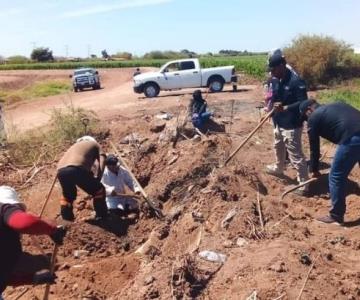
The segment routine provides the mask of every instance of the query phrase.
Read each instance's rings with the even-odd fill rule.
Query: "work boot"
[[[265,171],[267,174],[279,177],[282,177],[284,174],[282,169],[278,168],[276,164],[271,164],[273,165],[267,165]]]
[[[75,217],[73,211],[73,206],[70,204],[66,204],[68,205],[63,205],[59,206],[61,207],[60,213],[63,220],[70,221],[74,221]]]
[[[321,217],[315,219],[322,223],[328,224],[332,224],[333,223],[339,225],[343,225],[344,221],[343,218],[340,218],[329,215]]]

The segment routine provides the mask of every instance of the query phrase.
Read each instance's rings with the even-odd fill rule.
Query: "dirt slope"
[[[359,168],[353,169],[348,186],[346,226],[323,225],[314,221],[314,217],[327,212],[329,204],[326,176],[311,186],[312,197],[306,198],[290,194],[281,202],[280,195],[290,185],[295,183],[295,171],[288,165],[285,180],[272,177],[263,172],[265,165],[272,162],[272,123],[265,125],[226,167],[221,167],[223,160],[256,125],[259,117],[256,107],[261,97],[261,87],[250,88],[235,94],[225,93],[208,96],[209,105],[217,111],[216,122],[233,134],[212,133],[198,141],[181,138],[175,146],[165,138],[173,131],[176,124],[176,117],[166,123],[165,130],[153,132],[159,121],[155,116],[160,110],[170,111],[175,115],[186,110],[184,99],[177,102],[178,96],[147,100],[140,99],[130,112],[119,107],[102,115],[103,120],[110,128],[110,136],[101,143],[111,153],[110,140],[116,144],[152,199],[162,205],[166,219],[159,220],[148,215],[145,207],[137,222],[125,218],[113,221],[102,228],[88,223],[83,219],[92,215],[91,202],[81,193],[77,202],[76,219],[59,254],[57,284],[51,288],[52,299],[245,299],[256,291],[258,299],[297,299],[305,280],[307,280],[301,299],[360,299],[360,234],[358,230],[360,211]],[[34,179],[33,186],[21,192],[31,211],[38,212],[55,173],[55,163]],[[5,165],[0,170],[0,180],[8,184],[19,185],[19,173]],[[200,258],[199,253],[204,250],[216,251],[227,256],[224,264],[208,262]],[[59,187],[57,184],[46,213],[47,217],[54,218],[58,212]],[[137,133],[145,141],[126,145],[118,143],[130,133]],[[25,295],[24,299],[42,298],[43,287],[35,287]],[[25,250],[38,253],[33,240],[25,236],[24,240]],[[324,159],[323,168],[327,171],[334,149],[329,147]],[[23,288],[8,288],[5,294],[12,300]],[[47,238],[40,238],[40,243],[47,253],[53,248]],[[232,99],[235,99],[233,125],[229,125]],[[236,214],[227,222],[222,222],[231,210]],[[78,258],[73,257],[76,250],[88,251]],[[259,216],[260,211],[265,222],[262,230]],[[258,195],[261,202],[261,209],[258,208]],[[313,263],[316,264],[306,278]]]

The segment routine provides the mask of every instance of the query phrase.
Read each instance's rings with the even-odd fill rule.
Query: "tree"
[[[54,59],[52,51],[47,48],[40,47],[34,49],[31,54],[31,59],[36,61],[41,62],[53,61]]]
[[[110,56],[108,54],[106,50],[107,49],[105,49],[101,51],[101,54],[104,59],[109,59]]]

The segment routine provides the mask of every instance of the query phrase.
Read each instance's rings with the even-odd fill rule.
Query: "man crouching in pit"
[[[96,214],[95,216],[95,220],[102,220],[106,218],[108,214],[108,212],[105,200],[105,189],[100,181],[104,170],[106,155],[100,152],[100,146],[94,138],[90,136],[85,136],[78,139],[75,144],[70,147],[59,162],[57,175],[62,189],[63,196],[60,202],[61,211],[60,211],[62,219],[69,221],[74,221],[75,217],[73,211],[73,203],[76,199],[77,195],[77,186],[93,197],[93,206]],[[92,172],[92,168],[95,163],[96,169],[96,178]]]
[[[101,182],[104,186],[106,191],[106,201],[110,216],[114,217],[119,216],[125,216],[133,214],[139,214],[139,209],[138,202],[134,199],[135,193],[139,193],[139,189],[137,185],[133,180],[128,171],[124,167],[120,165],[119,159],[113,154],[109,154],[105,161],[105,165],[106,165]],[[130,189],[130,193],[125,192]]]

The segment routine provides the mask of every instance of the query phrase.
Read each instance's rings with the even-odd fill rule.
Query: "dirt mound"
[[[360,188],[356,182],[360,174],[356,168],[350,177],[347,201],[348,205],[347,219],[354,220],[343,227],[319,224],[313,220],[316,215],[326,213],[329,205],[326,179],[311,186],[312,197],[306,198],[290,194],[281,202],[280,195],[288,185],[296,183],[295,172],[290,165],[286,171],[287,177],[281,179],[267,175],[263,171],[266,164],[272,162],[272,126],[266,126],[254,136],[251,140],[226,167],[221,167],[224,160],[232,150],[256,124],[254,114],[246,118],[242,115],[236,115],[232,127],[233,134],[215,133],[195,139],[180,137],[176,144],[164,137],[164,132],[174,132],[175,118],[156,131],[150,129],[155,119],[152,115],[139,113],[133,118],[120,116],[106,121],[111,128],[110,136],[102,142],[108,153],[113,152],[109,140],[115,144],[145,188],[151,199],[161,206],[166,217],[162,220],[149,216],[144,210],[137,220],[126,217],[112,219],[104,224],[85,221],[93,214],[91,200],[81,193],[76,203],[76,219],[60,251],[57,267],[58,281],[51,289],[53,299],[243,299],[256,294],[258,299],[296,299],[304,286],[301,299],[360,299],[360,265],[359,261],[360,239],[356,220],[360,215],[359,195]],[[53,177],[53,172],[41,173],[33,183],[22,192],[31,211],[39,211],[44,197]],[[18,184],[19,172],[4,163],[2,179],[12,184]],[[54,218],[59,210],[56,200],[61,194],[57,185],[46,212],[46,216]],[[32,238],[24,237],[24,248],[33,253],[39,253]],[[25,295],[29,299],[41,298],[43,288],[35,287]],[[53,247],[47,237],[37,238],[45,252],[50,253]],[[8,288],[5,294],[14,297],[21,290]],[[215,120],[228,128],[227,115]],[[330,152],[323,162],[330,163]]]

